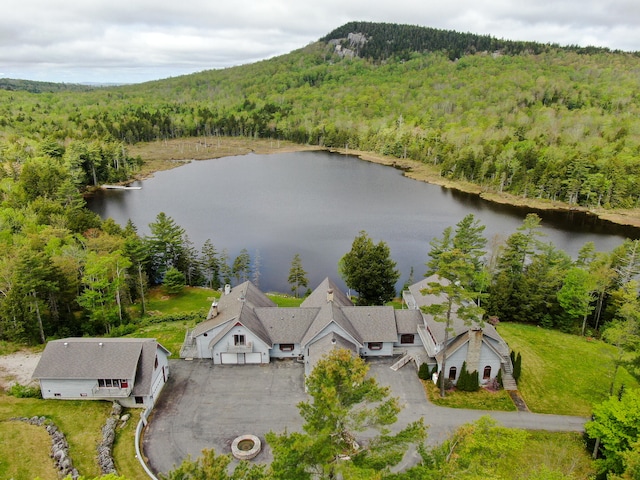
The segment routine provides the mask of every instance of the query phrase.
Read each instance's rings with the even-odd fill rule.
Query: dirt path
[[[31,376],[40,358],[40,353],[36,353],[24,351],[20,351],[4,356],[0,356],[0,389],[6,389],[17,383],[23,385],[27,385],[33,382]]]

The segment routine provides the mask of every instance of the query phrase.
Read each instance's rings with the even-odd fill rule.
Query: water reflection
[[[170,171],[159,172],[152,178],[139,183],[141,190],[99,192],[89,202],[89,207],[104,218],[111,217],[123,226],[131,218],[141,234],[149,234],[148,226],[162,210],[184,228],[198,250],[208,237],[219,251],[226,248],[232,260],[245,247],[254,258],[259,251],[261,268],[260,287],[266,290],[288,291],[287,277],[293,255],[299,252],[312,288],[327,275],[338,281],[337,262],[350,248],[353,240],[360,230],[366,230],[373,239],[387,242],[402,274],[399,286],[407,279],[411,266],[415,269],[415,279],[423,275],[430,239],[441,235],[445,227],[454,224],[471,212],[485,225],[487,239],[497,235],[505,237],[514,232],[530,210],[487,202],[476,196],[408,179],[398,170],[327,152],[299,152],[273,155],[250,155],[194,162]],[[593,241],[599,250],[609,250],[622,242],[625,237],[638,238],[637,230],[600,221],[596,217],[575,212],[538,212],[543,219],[543,229],[547,239],[573,256],[586,241]]]

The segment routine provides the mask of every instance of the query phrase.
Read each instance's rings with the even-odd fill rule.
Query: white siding
[[[479,379],[481,383],[486,383],[487,380],[483,380],[483,373],[486,366],[491,366],[491,379],[496,377],[501,366],[501,360],[499,356],[488,346],[483,342],[481,350],[479,365],[478,364],[477,368],[479,375]]]
[[[364,356],[370,357],[393,356],[393,352],[394,342],[383,342],[381,349],[377,350],[372,350],[368,348],[369,343],[365,342],[365,347],[360,349],[360,354]]]
[[[132,387],[132,381],[129,382],[129,387],[125,389],[113,388],[106,388],[98,389],[98,384],[97,380],[74,379],[41,379],[40,382],[42,395],[44,399],[95,399],[120,400],[127,397]]]
[[[219,340],[213,348],[213,356],[214,364],[222,364],[221,355],[224,353],[260,353],[261,359],[261,363],[269,363],[269,348],[263,341],[244,326],[240,325],[233,328]],[[240,352],[235,352],[229,345],[233,346],[234,342],[234,335],[245,335],[245,344],[251,344],[251,350]],[[207,358],[211,358],[210,354]]]
[[[296,358],[302,354],[302,350],[300,344],[296,343],[293,343],[294,347],[293,351],[284,351],[280,350],[280,344],[274,344],[272,349],[270,349],[269,354],[271,358]]]
[[[455,352],[449,356],[446,361],[446,365],[445,378],[449,378],[449,372],[451,367],[455,366],[457,371],[455,382],[458,379],[462,368],[462,364],[466,361],[467,351],[468,344],[465,344]]]
[[[197,354],[198,354],[197,358],[211,358],[211,351],[209,348],[209,344],[213,338],[215,338],[220,331],[224,329],[225,325],[226,324],[222,324],[196,337]]]

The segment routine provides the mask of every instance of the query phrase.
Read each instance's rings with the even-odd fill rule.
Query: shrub
[[[522,358],[520,353],[519,352],[516,356],[515,354],[515,359],[513,363],[513,376],[516,382],[518,382],[521,374],[522,368]]]
[[[418,373],[418,377],[423,380],[429,380],[431,377],[431,373],[429,367],[427,363],[422,363],[419,368]]]
[[[454,385],[450,379],[445,377],[442,373],[441,371],[438,375],[437,386],[440,389],[442,385],[442,381],[444,381],[444,386],[445,390],[448,390],[452,389]]]
[[[462,366],[461,372],[456,386],[458,390],[462,391],[473,392],[477,391],[480,387],[479,382],[479,376],[477,371],[469,372],[467,369],[466,360]]]
[[[497,384],[500,387],[498,388],[503,388],[502,369],[499,369],[498,373],[495,379]]]
[[[35,386],[29,386],[16,384],[8,389],[8,395],[13,396],[17,398],[41,398],[41,392],[39,387]]]

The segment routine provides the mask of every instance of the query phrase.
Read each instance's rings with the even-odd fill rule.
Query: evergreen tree
[[[288,278],[288,282],[291,286],[291,290],[294,294],[297,299],[299,292],[300,288],[308,288],[308,284],[307,273],[303,268],[301,259],[299,254],[297,252],[293,257],[290,269]]]
[[[347,286],[358,292],[358,305],[382,305],[395,297],[395,285],[400,275],[396,267],[396,263],[391,259],[388,245],[382,241],[375,244],[365,231],[361,231],[353,242],[351,251],[344,255],[339,263],[339,271]]]

